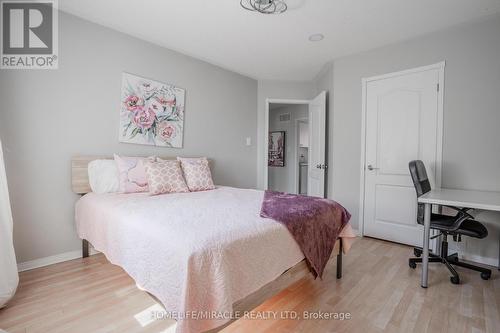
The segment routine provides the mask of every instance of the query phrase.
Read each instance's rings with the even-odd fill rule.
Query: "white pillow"
[[[89,183],[91,188],[93,192],[98,194],[119,192],[119,174],[117,166],[115,160],[93,160],[88,165],[88,169]]]

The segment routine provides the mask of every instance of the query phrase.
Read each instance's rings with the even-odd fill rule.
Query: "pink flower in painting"
[[[141,104],[142,106],[142,100],[140,97],[133,95],[129,95],[124,102],[125,106],[126,106],[127,110],[131,111],[135,111]]]
[[[174,137],[175,137],[176,131],[175,127],[167,121],[162,121],[164,122],[159,123],[157,129],[159,137],[165,141],[167,141]]]
[[[139,128],[144,129],[150,129],[153,124],[156,118],[156,114],[155,113],[151,108],[144,108],[139,106],[138,108],[137,106],[136,112],[133,118],[133,121]]]

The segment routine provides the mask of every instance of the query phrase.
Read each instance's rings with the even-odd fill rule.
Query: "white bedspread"
[[[185,316],[188,311],[230,313],[234,302],[247,296],[273,280],[304,258],[297,244],[284,226],[274,221],[259,217],[264,191],[220,187],[211,191],[150,196],[146,194],[98,194],[90,193],[81,198],[76,205],[76,224],[79,237],[89,240],[94,247],[105,254],[109,261],[120,266],[135,280],[138,285],[158,298],[170,313]],[[228,319],[221,318],[210,320],[178,320],[177,332],[200,332],[223,325]]]

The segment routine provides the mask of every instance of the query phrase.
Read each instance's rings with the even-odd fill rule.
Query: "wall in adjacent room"
[[[245,139],[250,136],[255,143],[257,128],[257,81],[192,58],[61,12],[59,19],[59,70],[0,70],[0,136],[3,143],[14,218],[14,239],[18,263],[80,249],[80,244],[75,231],[73,211],[78,196],[72,193],[70,183],[70,161],[72,156],[86,154],[110,156],[114,153],[130,155],[195,156],[207,156],[214,161],[213,174],[217,184],[251,188],[256,187],[256,145],[246,146]],[[183,149],[171,149],[118,143],[118,133],[122,72],[127,72],[186,88],[186,105]]]
[[[269,121],[269,131],[285,131],[285,167],[278,167],[272,166],[268,167],[268,182],[270,190],[292,193],[296,193],[298,178],[295,177],[298,171],[297,146],[296,119],[308,119],[308,105],[304,104],[288,105],[270,110]],[[280,115],[290,113],[290,121],[280,121]]]

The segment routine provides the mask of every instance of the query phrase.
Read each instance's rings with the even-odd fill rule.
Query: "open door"
[[[326,161],[326,92],[322,91],[319,95],[309,102],[309,153],[308,176],[308,196],[325,197],[325,173],[327,168]]]

